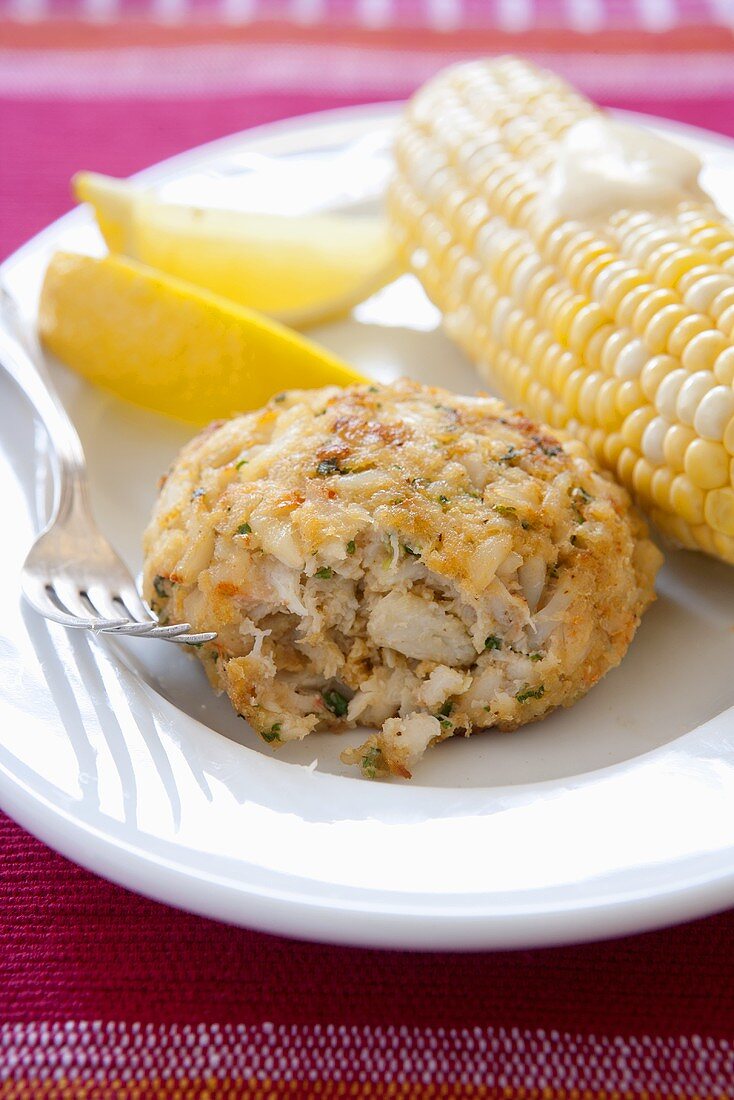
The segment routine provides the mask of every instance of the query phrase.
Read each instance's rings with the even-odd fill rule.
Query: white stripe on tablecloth
[[[186,22],[190,15],[187,0],[152,0],[151,9],[151,15],[154,20],[162,23],[171,24],[177,24]]]
[[[393,19],[393,0],[356,0],[356,13],[359,23],[366,27],[377,28],[389,26]]]
[[[656,31],[667,30],[675,26],[678,21],[675,0],[637,0],[637,6],[640,23],[645,30]]]
[[[444,66],[456,60],[451,51],[429,50],[397,54],[393,50],[337,44],[272,44],[265,50],[256,44],[215,43],[200,46],[152,47],[128,47],[124,49],[27,51],[0,48],[0,96],[30,98],[52,95],[79,99],[122,98],[179,98],[207,95],[279,93],[387,98],[402,98]],[[677,55],[674,64],[663,64],[659,55],[646,53],[618,55],[529,51],[528,55],[539,64],[551,67],[593,97],[664,99],[721,97],[734,94],[734,69],[729,52]],[[248,8],[231,9],[230,18],[247,18]]]
[[[6,10],[8,18],[16,20],[20,22],[29,23],[35,22],[45,19],[48,13],[48,5],[47,0],[9,0]]]
[[[221,0],[220,14],[221,18],[225,23],[234,24],[244,24],[252,21],[255,15],[257,7],[257,0]]]
[[[289,16],[294,22],[305,25],[318,23],[324,20],[325,8],[324,0],[290,0],[288,12]]]
[[[82,0],[81,5],[81,13],[85,19],[97,23],[112,22],[119,16],[119,7],[118,0]]]
[[[566,0],[566,17],[571,28],[587,33],[591,33],[597,31],[603,27],[605,20],[604,0]]]
[[[713,19],[717,22],[725,26],[730,27],[734,26],[734,0],[709,0],[709,6]]]
[[[246,1076],[249,1080],[296,1083],[300,1081],[426,1083],[459,1086],[478,1085],[515,1094],[547,1090],[578,1093],[675,1096],[679,1100],[701,1096],[727,1098],[734,1075],[734,1046],[730,1041],[698,1036],[682,1037],[582,1035],[545,1029],[319,1025],[156,1024],[72,1020],[0,1025],[0,1082],[47,1081],[61,1077],[69,1081],[193,1078],[219,1080]]]
[[[497,24],[500,29],[512,32],[518,32],[527,30],[532,26],[533,18],[533,7],[532,0],[497,0],[496,12]]]
[[[463,10],[461,0],[427,0],[428,23],[437,30],[451,30],[461,26],[463,19]]]

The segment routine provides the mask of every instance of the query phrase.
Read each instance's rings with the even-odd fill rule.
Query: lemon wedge
[[[346,312],[398,275],[396,256],[386,221],[382,217],[333,214],[293,217],[196,207],[165,202],[125,181],[83,171],[74,177],[73,186],[77,199],[91,203],[107,247],[289,324],[303,326]]]
[[[47,348],[83,377],[138,405],[199,424],[259,407],[280,390],[362,382],[364,378],[323,348],[278,324],[238,305],[128,259],[111,255],[101,259],[61,252],[52,257],[43,284],[39,314],[40,334]]]

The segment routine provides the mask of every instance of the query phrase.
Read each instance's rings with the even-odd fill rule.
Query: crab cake
[[[358,724],[376,729],[363,745],[342,755],[371,778],[391,773],[409,778],[428,745],[491,726],[510,731],[580,697],[622,658],[653,595],[654,578],[661,560],[626,492],[594,466],[580,443],[561,440],[490,396],[467,397],[401,380],[395,384],[290,392],[276,397],[264,409],[209,427],[184,448],[164,482],[145,539],[145,596],[163,622],[190,622],[194,631],[217,631],[217,639],[197,650],[214,688],[226,691],[234,707],[266,741],[276,746],[320,730],[340,731]]]

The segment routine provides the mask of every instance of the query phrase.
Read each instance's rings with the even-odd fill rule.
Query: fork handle
[[[68,514],[79,506],[86,508],[88,496],[85,458],[80,438],[66,411],[46,369],[36,335],[24,322],[15,301],[5,287],[0,286],[0,365],[16,383],[30,403],[44,426],[50,440],[54,473],[54,498],[50,524],[60,515]]]

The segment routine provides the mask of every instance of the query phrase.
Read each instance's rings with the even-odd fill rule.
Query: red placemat
[[[569,1099],[734,1097],[734,914],[608,944],[509,954],[437,955],[377,952],[301,944],[223,926],[136,897],[69,864],[0,816],[0,1098],[157,1096],[446,1096]],[[183,0],[0,0],[0,257],[69,207],[68,178],[79,166],[124,175],[186,147],[261,122],[331,106],[404,96],[441,65],[460,57],[510,50],[529,54],[558,68],[599,101],[692,122],[734,135],[734,5],[722,0]]]

